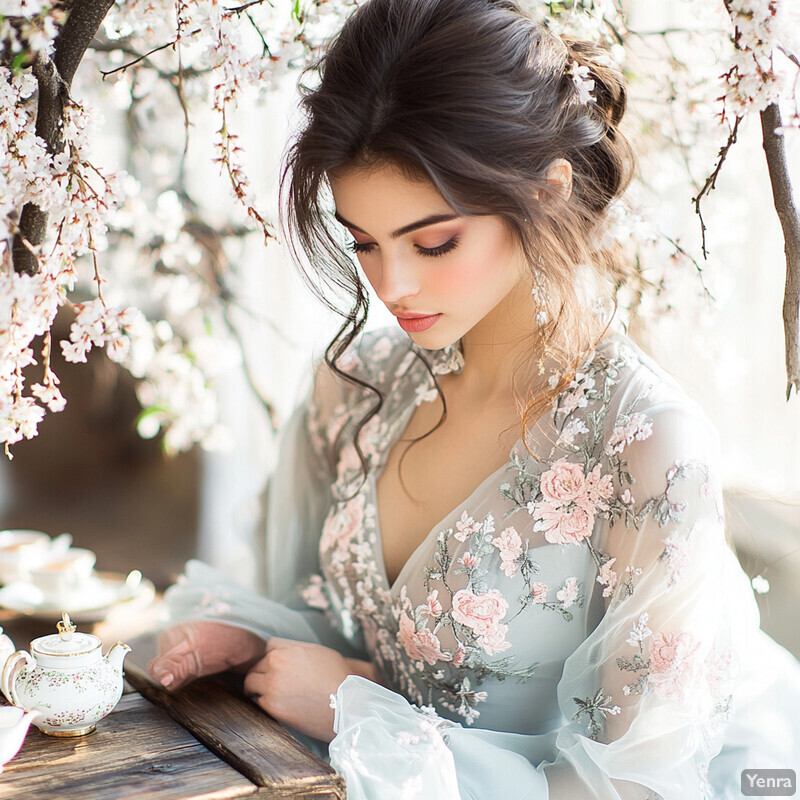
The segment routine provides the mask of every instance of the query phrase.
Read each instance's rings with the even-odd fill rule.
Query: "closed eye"
[[[438,257],[450,252],[456,248],[459,242],[459,236],[454,236],[443,244],[433,248],[425,248],[415,244],[415,246],[421,255],[429,257]]]
[[[452,251],[458,246],[459,240],[459,236],[455,236],[437,247],[430,248],[426,248],[419,245],[414,245],[420,255],[427,257],[437,257],[442,256]],[[352,252],[359,254],[366,254],[371,252],[377,243],[371,242],[362,243],[354,240],[347,244],[347,248]]]

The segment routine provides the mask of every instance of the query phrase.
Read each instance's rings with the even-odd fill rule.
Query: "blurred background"
[[[227,446],[212,452],[196,447],[167,456],[160,435],[142,439],[141,407],[132,375],[94,349],[86,365],[65,363],[55,348],[53,365],[68,403],[64,412],[45,416],[36,438],[13,445],[13,461],[0,461],[0,528],[32,528],[51,533],[71,532],[76,544],[97,551],[99,569],[123,572],[138,568],[162,589],[175,579],[187,558],[200,557],[248,585],[259,587],[264,523],[264,490],[274,463],[277,437],[264,398],[277,428],[309,389],[312,366],[337,328],[337,318],[310,294],[280,243],[255,234],[225,246],[244,300],[231,308],[237,341],[214,381],[220,419],[225,421]],[[742,565],[749,576],[763,575],[772,588],[757,597],[765,630],[800,657],[800,629],[794,616],[800,604],[800,398],[785,399],[784,341],[781,314],[785,269],[783,243],[763,156],[757,118],[747,118],[705,209],[710,259],[703,263],[704,280],[715,300],[708,300],[693,269],[676,268],[657,304],[674,297],[668,312],[631,326],[631,333],[703,406],[721,434],[727,522]],[[98,162],[135,173],[150,202],[171,209],[175,192],[171,172],[182,143],[154,128],[144,166],[132,142],[132,131],[164,100],[157,86],[106,83],[98,89],[91,71],[99,69],[100,55],[88,55],[75,82],[78,97],[91,86],[106,119],[92,149]],[[251,103],[240,103],[233,116],[254,188],[272,220],[278,217],[275,198],[282,154],[298,119],[295,87],[297,70],[274,76],[272,89]],[[643,182],[669,204],[642,206],[686,246],[698,250],[700,231],[692,206],[692,186],[684,166],[653,150],[642,162]],[[212,118],[194,107],[184,185],[211,215],[231,207],[230,189],[207,154],[215,131]],[[686,24],[689,4],[676,0],[658,5],[631,3],[631,16],[640,30],[660,31]],[[632,70],[647,68],[648,59],[664,61],[651,40],[628,56]],[[633,141],[647,136],[644,126],[634,89],[628,123]],[[786,136],[795,187],[800,186],[800,136]],[[113,275],[114,260],[125,258],[112,236],[101,260]],[[394,324],[379,302],[372,303],[370,328]],[[54,328],[54,341],[68,337],[71,316],[64,308]],[[695,155],[708,172],[714,166],[715,146]],[[713,69],[715,55],[710,49],[706,56]]]

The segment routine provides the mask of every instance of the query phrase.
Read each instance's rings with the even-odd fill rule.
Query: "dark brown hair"
[[[552,402],[598,339],[597,321],[577,298],[582,266],[590,264],[599,272],[616,269],[606,254],[596,252],[592,242],[606,210],[629,182],[634,164],[630,147],[618,129],[627,101],[621,74],[605,50],[590,43],[556,36],[524,14],[511,0],[368,0],[352,14],[315,67],[316,85],[301,87],[305,124],[288,153],[281,189],[290,241],[307,280],[321,300],[345,319],[326,351],[325,359],[335,372],[376,392],[376,404],[357,429],[381,408],[380,392],[337,368],[337,361],[365,326],[369,299],[354,262],[343,246],[341,231],[333,218],[327,176],[348,167],[387,163],[430,181],[459,215],[492,214],[504,219],[544,286],[547,322],[539,326],[531,351],[537,359],[544,351],[564,366],[561,381],[545,394],[523,401],[522,428]],[[567,198],[544,178],[549,164],[559,157],[569,161],[573,169],[572,194]],[[595,101],[583,104],[570,72],[574,63],[589,67]],[[335,296],[349,304],[345,311],[337,307]]]

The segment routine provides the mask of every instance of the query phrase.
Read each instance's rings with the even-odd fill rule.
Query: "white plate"
[[[105,618],[110,612],[119,608],[143,608],[151,603],[155,595],[155,588],[152,582],[143,578],[139,570],[134,570],[126,576],[122,573],[104,572],[95,572],[79,593],[67,597],[55,598],[45,598],[37,587],[27,583],[12,583],[0,588],[0,607],[31,617],[49,620],[60,615],[65,610],[76,623],[97,622]]]

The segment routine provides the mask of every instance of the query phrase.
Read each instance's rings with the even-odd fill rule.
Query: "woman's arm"
[[[371,662],[344,657],[331,648],[273,637],[267,643],[265,655],[249,671],[245,681],[245,690],[266,711],[277,720],[300,732],[328,743],[333,737],[334,714],[330,700],[342,682],[350,675],[357,675],[375,681],[378,673]]]

